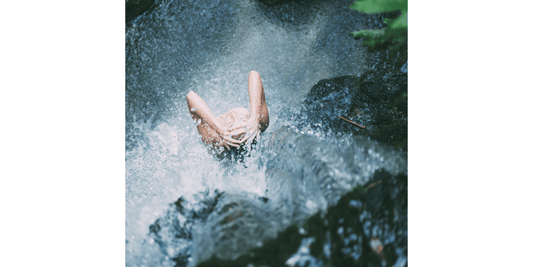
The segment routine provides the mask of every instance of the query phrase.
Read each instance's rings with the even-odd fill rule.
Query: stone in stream
[[[237,259],[222,259],[215,257],[196,265],[200,267],[215,266],[287,266],[347,266],[407,266],[407,176],[403,173],[394,175],[382,169],[374,173],[373,177],[366,185],[357,187],[341,197],[336,204],[328,208],[326,212],[317,213],[306,220],[299,226],[293,224],[278,234],[277,238],[270,240],[260,247],[242,253]]]
[[[299,128],[308,129],[319,129],[336,133],[352,133],[358,135],[368,136],[373,139],[395,147],[407,150],[407,73],[403,72],[398,69],[380,68],[381,69],[368,71],[359,77],[351,76],[344,76],[320,80],[310,91],[307,95],[299,115],[300,120],[298,122]],[[355,125],[339,117],[339,116],[365,127],[363,128]]]
[[[264,242],[275,238],[280,230],[279,217],[265,198],[261,198],[253,194],[226,194],[220,197],[216,206],[212,213],[208,217],[205,224],[195,227],[194,235],[194,248],[193,258],[195,262],[202,262],[212,257],[216,257],[222,259],[236,259],[248,250],[262,246]]]

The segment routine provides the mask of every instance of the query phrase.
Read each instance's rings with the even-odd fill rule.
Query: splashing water
[[[297,112],[303,99],[312,86],[320,80],[337,76],[359,74],[375,61],[375,55],[367,53],[348,33],[357,30],[381,27],[378,17],[358,13],[347,8],[354,1],[301,1],[270,7],[256,1],[222,1],[218,0],[172,1],[163,0],[156,2],[150,11],[136,19],[126,29],[126,259],[127,266],[174,266],[173,257],[192,243],[162,247],[148,234],[150,225],[165,214],[169,204],[183,196],[193,207],[201,202],[194,197],[203,192],[211,192],[248,193],[260,196],[267,195],[266,168],[261,152],[274,132],[281,127],[293,125],[290,114]],[[248,74],[253,69],[261,74],[270,116],[270,125],[244,164],[235,164],[219,160],[210,155],[201,141],[187,107],[185,96],[192,90],[202,97],[215,116],[237,107],[249,108],[247,84]],[[323,203],[304,201],[309,212],[324,208]],[[328,142],[328,133],[309,132],[316,140]],[[332,160],[333,154],[317,152],[316,156],[324,161]],[[279,200],[283,192],[270,189],[269,197]],[[379,166],[365,163],[363,172],[372,172]],[[333,175],[339,168],[332,168]]]

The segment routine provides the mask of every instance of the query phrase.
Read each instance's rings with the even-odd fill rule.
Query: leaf
[[[360,30],[362,31],[351,33],[356,39],[360,38],[363,39],[363,46],[367,46],[371,51],[377,49],[388,49],[393,51],[397,50],[407,42],[407,0],[361,0],[354,3],[350,8],[363,12],[368,13],[391,12],[400,10],[402,14],[397,18],[386,18],[383,20],[387,27],[383,29],[375,30]]]
[[[359,11],[367,13],[371,13],[390,12],[400,10],[403,12],[407,11],[407,0],[359,0],[350,6],[350,8]]]
[[[407,93],[403,93],[403,94],[397,97],[388,104],[387,107],[392,108],[404,102],[407,98]]]
[[[375,38],[384,35],[385,31],[384,29],[380,29],[376,30],[362,30],[357,32],[353,32],[352,35],[356,38]]]
[[[387,20],[391,24],[387,23],[390,29],[394,29],[407,28],[407,12],[402,12],[401,16],[399,18],[395,19]]]

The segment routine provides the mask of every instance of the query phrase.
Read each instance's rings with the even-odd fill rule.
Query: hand
[[[230,147],[228,146],[236,147],[238,148],[243,141],[244,140],[236,140],[231,137],[238,138],[239,134],[231,129],[229,129],[225,127],[221,127],[220,126],[219,131],[216,131],[219,136],[220,140],[219,140],[222,145],[224,145],[229,151]]]
[[[245,137],[239,142],[246,142],[246,146],[247,145],[251,144],[256,137],[260,134],[259,128],[258,119],[252,116],[244,126],[240,126],[233,128],[229,129],[235,136],[239,136],[239,137],[245,134]]]

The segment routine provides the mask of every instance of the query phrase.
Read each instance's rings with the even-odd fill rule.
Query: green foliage
[[[381,49],[387,49],[395,51],[407,43],[407,12],[408,14],[407,0],[359,0],[350,6],[350,8],[361,12],[368,13],[393,12],[401,11],[400,17],[394,18],[385,18],[384,23],[388,25],[385,29],[373,30],[363,30],[351,33],[356,39],[363,38],[363,45],[369,47],[370,50]]]
[[[354,191],[358,192],[363,193],[366,191],[366,187],[359,185],[355,187],[354,190]]]
[[[404,93],[402,94],[390,102],[387,106],[388,108],[392,108],[399,105],[400,104],[406,101],[407,97],[407,93]]]
[[[403,11],[407,11],[407,0],[360,0],[351,5],[350,8],[366,13],[392,12],[393,11],[399,10]]]

